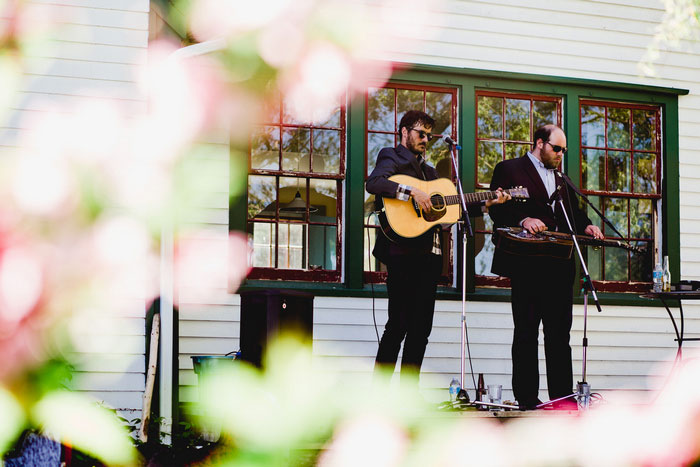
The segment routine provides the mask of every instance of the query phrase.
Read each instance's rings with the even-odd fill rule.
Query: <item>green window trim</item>
[[[461,142],[474,141],[476,136],[475,91],[488,89],[518,93],[557,95],[563,99],[564,125],[569,147],[580,147],[579,123],[580,99],[661,105],[663,118],[662,191],[665,200],[662,204],[662,252],[669,255],[672,277],[680,279],[680,230],[677,222],[668,222],[668,219],[678,219],[680,214],[678,96],[688,94],[689,90],[673,88],[573,78],[423,65],[415,65],[392,76],[392,82],[454,87],[458,88],[458,134]],[[349,103],[347,110],[345,213],[344,282],[334,284],[282,281],[245,281],[242,290],[265,287],[294,288],[313,291],[319,295],[342,296],[372,296],[373,291],[378,296],[385,295],[383,286],[363,284],[363,257],[352,252],[362,252],[364,218],[363,214],[364,192],[365,135],[365,96],[358,96]],[[468,242],[467,287],[469,300],[507,300],[509,290],[482,288],[474,288],[474,247],[473,242]],[[465,192],[472,192],[476,189],[472,172],[475,162],[474,144],[463,144],[460,172]],[[604,303],[654,306],[653,301],[641,299],[630,293],[600,294]],[[238,231],[245,220],[245,197],[230,201],[230,229]],[[438,299],[459,300],[462,296],[457,289],[449,287],[439,290]],[[579,174],[579,157],[567,157],[565,171],[570,174]],[[461,277],[456,277],[456,283],[461,284]]]

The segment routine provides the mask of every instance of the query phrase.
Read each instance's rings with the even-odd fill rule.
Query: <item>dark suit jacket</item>
[[[510,202],[500,205],[495,205],[490,208],[489,213],[494,223],[494,230],[499,227],[519,227],[521,221],[527,217],[537,218],[544,222],[549,230],[571,233],[558,202],[554,212],[548,204],[549,198],[541,178],[529,157],[526,155],[519,158],[503,161],[496,165],[491,183],[492,191],[500,187],[505,189],[520,186],[526,187],[529,192],[529,198],[523,202]],[[557,173],[555,177],[556,187],[562,186],[560,191],[565,205],[568,209],[570,219],[577,233],[582,234],[591,221],[583,210],[579,208],[576,195]],[[492,273],[503,276],[510,277],[518,271],[528,270],[527,266],[533,259],[526,256],[510,254],[497,247],[495,251],[492,266]],[[496,234],[491,238],[496,243]]]
[[[437,170],[426,163],[419,164],[415,154],[400,144],[395,148],[388,147],[382,149],[378,155],[375,167],[366,182],[366,190],[370,193],[375,195],[375,209],[379,211],[382,207],[382,197],[395,198],[398,184],[387,179],[396,174],[402,174],[425,180],[433,180],[439,177]],[[378,230],[376,243],[373,252],[374,256],[386,264],[392,255],[428,254],[432,251],[434,231],[441,228],[437,226],[414,239],[408,239],[398,243],[391,242]],[[473,216],[481,213],[480,204],[468,205],[469,215]]]

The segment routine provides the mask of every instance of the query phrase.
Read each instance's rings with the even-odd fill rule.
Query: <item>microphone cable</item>
[[[372,315],[374,327],[378,345],[379,345],[380,341],[376,319],[375,298],[374,282],[370,279],[371,292],[372,300]],[[367,246],[368,266],[368,270],[372,273],[371,264],[371,251],[370,244],[371,246],[370,233],[371,229],[367,228]],[[377,215],[377,211],[373,211],[368,215],[367,219],[367,223],[369,226],[371,216],[375,214],[375,220]]]

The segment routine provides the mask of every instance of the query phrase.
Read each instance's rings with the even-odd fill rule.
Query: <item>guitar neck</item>
[[[464,199],[467,204],[474,203],[487,200],[496,199],[497,197],[497,191],[488,191],[486,192],[468,193],[463,195]],[[451,205],[460,203],[460,195],[450,195],[445,197],[446,204]],[[505,193],[510,193],[510,190],[504,190]]]

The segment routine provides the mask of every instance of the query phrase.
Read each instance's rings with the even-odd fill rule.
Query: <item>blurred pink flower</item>
[[[187,295],[193,300],[198,301],[205,300],[213,294],[223,290],[236,291],[242,281],[251,270],[251,254],[247,238],[244,234],[234,232],[224,239],[212,238],[204,232],[199,234],[195,232],[189,234],[178,241],[175,254],[175,276],[176,286],[179,292],[187,290]]]
[[[33,244],[29,238],[21,238],[17,227],[4,224],[0,226],[0,353],[3,357],[3,363],[0,367],[0,381],[6,379],[25,367],[34,364],[44,356],[42,338],[46,323],[41,313],[42,305],[45,299],[46,277],[46,269],[37,244]]]

